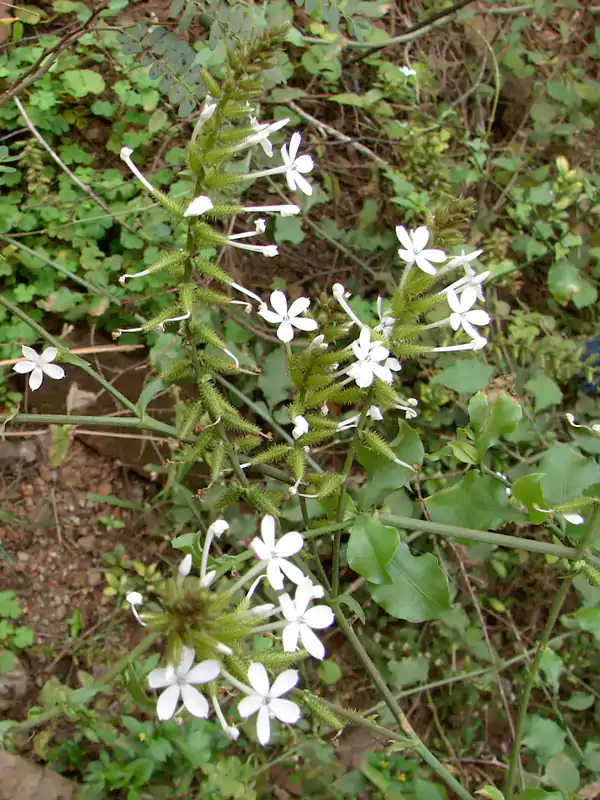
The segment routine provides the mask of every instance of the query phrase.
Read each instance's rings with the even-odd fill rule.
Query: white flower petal
[[[270,301],[273,308],[280,316],[281,318],[286,319],[288,315],[288,305],[286,296],[281,290],[274,290],[270,296]]]
[[[398,225],[395,230],[398,239],[402,245],[405,251],[409,254],[413,252],[413,242],[411,238],[407,229],[402,225]]]
[[[213,208],[213,204],[211,200],[208,196],[200,195],[192,200],[184,213],[183,217],[199,216],[204,214]]]
[[[280,566],[287,563],[285,560],[272,558],[268,562],[266,569],[266,574],[268,582],[275,591],[281,591],[283,588],[283,577],[281,571]]]
[[[480,309],[475,309],[466,313],[464,318],[473,325],[480,326],[484,326],[490,323],[490,317],[488,313],[484,310]]]
[[[289,150],[289,155],[290,161],[295,162],[296,158],[301,142],[301,136],[299,132],[296,132],[292,135]]]
[[[276,539],[276,525],[274,517],[270,515],[266,515],[261,522],[261,533],[262,539],[271,552],[274,551]]]
[[[250,546],[254,551],[259,559],[262,561],[268,560],[271,556],[272,552],[262,539],[255,537],[251,542]]]
[[[20,374],[26,374],[32,371],[37,368],[37,364],[31,361],[19,361],[14,364],[13,369],[16,372]]]
[[[294,177],[297,188],[302,192],[308,196],[312,196],[313,190],[312,186],[300,173],[295,173]]]
[[[305,613],[313,597],[313,592],[314,588],[311,581],[307,579],[300,584],[298,586],[295,593],[295,605],[298,617],[302,617]]]
[[[371,367],[373,374],[381,380],[387,383],[391,384],[393,381],[393,373],[385,366],[381,364],[377,363],[372,363]]]
[[[269,694],[269,698],[277,698],[287,693],[297,685],[299,678],[299,674],[297,670],[293,669],[288,669],[281,673],[275,680]]]
[[[46,363],[42,367],[44,374],[53,379],[59,380],[65,377],[65,372],[62,366],[56,364]]]
[[[302,331],[309,332],[316,330],[318,327],[318,322],[310,318],[302,317],[296,317],[290,320],[290,322],[292,325]]]
[[[267,745],[270,739],[270,717],[269,712],[266,706],[264,706],[258,711],[257,722],[257,736],[261,745]]]
[[[269,692],[269,680],[267,670],[263,664],[256,662],[252,662],[248,669],[248,679],[251,686],[258,695],[265,698]]]
[[[263,698],[255,694],[244,697],[238,704],[238,711],[241,717],[245,719],[251,716],[260,709],[264,702]]]
[[[300,625],[296,622],[291,622],[283,629],[282,640],[284,652],[292,653],[298,651],[298,641],[300,633]]]
[[[325,649],[322,643],[309,626],[304,624],[300,626],[300,637],[304,648],[312,657],[322,660],[325,656]]]
[[[415,261],[417,267],[427,274],[432,276],[436,275],[437,271],[435,267],[421,254],[417,254]]]
[[[29,379],[29,386],[32,391],[36,390],[41,386],[43,378],[43,372],[41,367],[36,367],[31,373]]]
[[[564,519],[568,522],[573,525],[580,525],[585,522],[584,518],[580,515],[575,513],[570,513],[566,514],[563,514]]]
[[[311,608],[306,611],[303,616],[304,622],[312,628],[319,629],[323,629],[331,626],[335,620],[335,616],[331,608],[325,605],[319,605]]]
[[[388,358],[389,354],[389,350],[381,345],[375,344],[372,348],[369,354],[370,361],[377,362],[384,361]]]
[[[297,618],[296,607],[289,594],[284,592],[279,598],[280,604],[280,608],[282,612],[285,619],[291,622],[295,622]]]
[[[183,702],[187,710],[194,716],[198,718],[207,718],[209,713],[209,705],[207,699],[193,686],[184,683],[181,688],[181,693]]]
[[[447,256],[444,250],[438,249],[427,249],[422,251],[421,255],[431,261],[435,263],[441,263],[446,260]]]
[[[278,557],[287,558],[297,553],[302,549],[304,542],[302,535],[295,531],[287,533],[277,542],[274,551]]]
[[[175,684],[170,684],[161,694],[158,699],[157,706],[157,715],[160,720],[167,720],[171,718],[175,712],[179,701],[180,693],[179,685]]]
[[[408,264],[414,263],[415,259],[415,254],[412,250],[398,249],[398,255],[400,259],[404,261]]]
[[[295,703],[289,700],[281,699],[276,698],[269,703],[269,708],[277,719],[288,724],[295,724],[300,718],[301,714],[299,706]]]
[[[290,581],[297,585],[301,584],[305,581],[306,577],[302,570],[290,562],[285,559],[277,559],[276,562],[278,566]],[[272,581],[271,584],[273,586]]]
[[[353,376],[357,385],[361,388],[367,388],[373,384],[373,372],[372,365],[366,362],[362,362],[353,365],[353,370],[354,372]]]
[[[294,336],[294,329],[291,322],[287,321],[283,321],[279,326],[276,333],[277,336],[282,342],[287,343],[293,340]]]
[[[452,313],[449,317],[449,322],[453,330],[456,331],[461,327],[462,319],[459,313]]]
[[[310,173],[314,167],[314,162],[311,156],[307,154],[305,154],[295,159],[294,165],[294,170],[299,173],[306,174]],[[297,181],[299,176],[296,176]]]
[[[180,661],[176,669],[176,673],[180,676],[187,676],[187,674],[190,670],[195,658],[195,650],[192,648],[184,645],[181,650]]]
[[[34,349],[26,345],[22,345],[21,349],[24,357],[33,362],[37,364],[41,360],[37,353]]]
[[[258,310],[257,314],[268,322],[272,324],[278,324],[282,322],[282,317],[278,314],[272,311],[265,306],[260,307]]]
[[[148,677],[148,681],[150,688],[155,689],[163,688],[174,683],[175,679],[175,675],[173,669],[156,668],[149,673]]]
[[[453,289],[449,289],[447,293],[447,301],[449,306],[452,311],[459,313],[461,312],[461,304],[460,299],[457,294]]]
[[[51,362],[56,358],[58,351],[57,347],[51,346],[45,349],[42,353],[40,357],[40,363],[47,364]]]
[[[429,229],[425,226],[418,226],[415,230],[411,232],[412,241],[415,252],[421,252],[426,246],[428,242],[430,237],[430,233]]]
[[[288,316],[293,317],[298,316],[308,310],[310,306],[311,302],[309,298],[305,297],[300,297],[293,301],[288,311]]]
[[[215,660],[206,660],[199,663],[190,670],[186,676],[186,681],[190,684],[203,684],[216,679],[220,672],[220,664]]]

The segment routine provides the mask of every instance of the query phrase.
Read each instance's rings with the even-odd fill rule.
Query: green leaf
[[[432,521],[476,529],[495,530],[510,521],[525,521],[526,517],[511,506],[505,487],[491,476],[483,476],[478,471],[472,470],[468,474],[449,489],[440,491],[427,498],[426,507]]]
[[[586,744],[584,750],[584,764],[586,768],[593,772],[600,773],[600,741],[589,740]]]
[[[146,384],[143,388],[137,402],[137,406],[143,418],[145,414],[148,404],[166,387],[161,378],[155,378]]]
[[[550,648],[546,648],[541,657],[540,664],[540,669],[543,674],[546,681],[550,686],[555,694],[557,693],[560,681],[560,677],[564,669],[564,663],[561,657]]]
[[[548,287],[551,293],[556,300],[561,303],[565,303],[572,299],[572,297],[582,289],[582,280],[577,268],[566,260],[561,260],[551,266],[548,275]]]
[[[366,623],[366,621],[363,609],[358,602],[355,597],[347,594],[342,594],[337,597],[336,601],[341,604],[347,605],[360,621],[364,626]]]
[[[600,468],[592,458],[586,458],[564,443],[557,443],[550,448],[541,459],[539,467],[540,472],[544,473],[541,479],[541,488],[546,503],[545,508],[552,508],[581,496],[587,487],[600,481]]]
[[[529,748],[535,752],[537,756],[543,759],[548,759],[561,754],[564,750],[565,738],[565,732],[553,721],[542,717],[538,715],[531,715],[527,717],[525,729],[525,735],[523,739],[523,745]]]
[[[267,406],[271,409],[287,398],[291,384],[287,366],[287,358],[283,348],[277,348],[270,353],[264,361],[262,365],[262,373],[258,380],[258,386],[261,390]]]
[[[17,619],[21,617],[21,611],[18,598],[15,591],[5,590],[7,591],[0,591],[0,618]]]
[[[544,410],[554,405],[561,403],[562,399],[562,392],[558,385],[554,380],[544,373],[539,373],[534,376],[525,384],[525,388],[529,393],[533,395],[534,403],[534,411],[537,412]]]
[[[490,381],[494,372],[494,368],[478,358],[469,358],[467,359],[456,359],[453,364],[443,370],[430,381],[430,385],[441,385],[458,393],[467,393],[472,394],[484,388]]]
[[[339,681],[342,676],[342,670],[336,662],[326,659],[320,663],[317,669],[317,673],[322,681],[327,685],[332,685]]]
[[[367,583],[366,586],[373,599],[387,611],[391,616],[412,622],[422,622],[439,618],[442,613],[450,608],[450,592],[446,576],[439,566],[436,558],[431,554],[425,554],[417,557],[413,556],[405,543],[401,543],[387,567],[387,571],[391,580],[391,584],[379,585]]]
[[[363,514],[357,517],[351,529],[347,552],[347,560],[350,567],[359,575],[374,584],[390,583],[391,579],[386,570],[400,542],[400,538],[396,529],[385,525],[372,517]]]
[[[543,523],[548,518],[548,514],[538,511],[534,506],[545,508],[545,502],[541,486],[542,473],[531,473],[515,480],[512,485],[512,494],[517,499],[528,509],[530,521],[534,524],[538,525]]]
[[[565,753],[552,757],[547,763],[544,777],[546,781],[561,791],[567,794],[574,793],[578,790],[580,783],[579,771],[573,762]]]
[[[504,794],[499,790],[495,787],[490,785],[486,785],[480,789],[475,791],[475,794],[480,795],[484,797],[488,800],[504,800]]]
[[[475,436],[475,445],[481,458],[493,444],[498,442],[502,435],[509,433],[515,430],[522,416],[522,409],[517,399],[508,394],[503,392],[496,396],[485,394],[481,392],[471,398],[468,408],[470,420]]]
[[[428,657],[423,655],[402,659],[399,661],[390,661],[388,665],[391,676],[391,680],[395,688],[400,689],[417,684],[426,682],[428,678],[430,662]]]
[[[563,624],[568,628],[576,628],[592,634],[596,641],[600,642],[600,604],[590,608],[581,608],[572,614],[562,618]]]
[[[576,711],[582,711],[591,707],[594,702],[594,696],[590,694],[579,692],[573,692],[567,700],[563,701],[564,705]]]
[[[61,77],[68,91],[75,97],[82,97],[90,93],[95,94],[101,94],[105,89],[105,81],[99,73],[89,69],[79,69],[75,70],[68,70],[62,73]]]
[[[283,217],[278,215],[275,220],[274,240],[279,244],[287,242],[293,245],[297,245],[305,239],[306,235],[302,228],[301,220],[297,216]]]

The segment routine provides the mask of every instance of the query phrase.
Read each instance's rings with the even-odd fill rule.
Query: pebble
[[[102,569],[89,569],[87,572],[87,577],[88,583],[91,587],[95,587],[99,585],[103,582],[104,576]]]
[[[80,538],[77,542],[78,547],[85,552],[91,552],[95,550],[96,546],[96,538],[93,534],[89,534]]]
[[[29,553],[28,553],[24,551],[19,551],[17,554],[17,558],[19,562],[25,563],[29,561],[30,557]]]

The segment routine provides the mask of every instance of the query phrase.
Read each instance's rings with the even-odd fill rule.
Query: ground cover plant
[[[600,772],[598,718],[600,424],[597,408],[597,175],[594,148],[599,96],[596,9],[573,2],[410,4],[376,2],[247,4],[174,2],[149,6],[118,0],[93,5],[59,0],[45,5],[8,7],[1,61],[0,342],[3,348],[2,432],[8,476],[27,455],[30,473],[4,481],[0,667],[6,676],[2,745],[79,782],[78,797],[459,797],[518,798],[595,797]],[[12,546],[38,531],[86,569],[82,582],[100,587],[97,607],[64,607],[63,640],[39,638],[20,576],[32,555]],[[92,537],[61,500],[61,482],[84,437],[140,443],[141,495],[113,479],[87,493]],[[49,488],[51,521],[28,512],[37,469]],[[100,353],[144,352],[140,366],[106,374]],[[50,430],[45,459],[13,445]],[[31,696],[19,689],[27,671],[44,676]],[[75,343],[89,330],[89,348]]]

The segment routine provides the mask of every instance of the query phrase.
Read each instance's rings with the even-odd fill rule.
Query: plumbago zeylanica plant
[[[40,354],[27,346],[14,370],[28,376],[30,390],[39,390],[46,378],[63,379],[66,365],[84,370],[122,403],[132,416],[115,418],[22,414],[3,418],[3,423],[53,422],[137,427],[178,442],[173,461],[184,465],[202,460],[210,469],[212,483],[221,487],[220,509],[243,502],[257,511],[259,531],[249,549],[224,562],[210,556],[215,536],[223,541],[230,525],[217,518],[202,532],[185,537],[184,555],[175,574],[147,597],[135,591],[126,596],[136,618],[149,633],[130,655],[110,668],[101,681],[71,693],[68,703],[2,726],[6,736],[31,728],[66,710],[76,718],[83,706],[144,651],[161,646],[163,665],[148,673],[148,688],[158,691],[156,713],[162,721],[184,711],[203,719],[213,714],[230,740],[238,739],[240,723],[255,716],[257,741],[266,746],[273,736],[273,722],[294,726],[304,714],[334,731],[348,722],[361,725],[416,754],[461,798],[472,797],[414,731],[345,614],[347,609],[365,621],[359,602],[339,585],[346,564],[363,578],[373,599],[393,616],[416,623],[435,618],[451,604],[450,580],[432,553],[414,556],[397,531],[406,529],[550,554],[575,564],[562,583],[538,652],[542,654],[576,570],[597,581],[597,559],[587,551],[598,526],[595,511],[576,537],[572,533],[597,500],[591,493],[550,503],[540,473],[523,476],[513,484],[486,465],[486,452],[522,418],[520,404],[509,394],[491,391],[474,396],[469,406],[470,422],[445,449],[474,469],[467,475],[484,476],[491,501],[503,509],[490,528],[511,520],[550,524],[558,542],[548,543],[436,522],[436,511],[452,500],[451,492],[431,496],[426,504],[432,521],[380,515],[367,500],[357,505],[347,485],[356,461],[375,475],[385,464],[398,466],[396,489],[418,469],[424,453],[408,421],[417,417],[417,402],[399,390],[403,363],[412,358],[443,352],[478,350],[486,346],[483,284],[490,273],[477,273],[472,265],[482,251],[454,253],[462,244],[452,217],[410,230],[398,225],[400,280],[388,299],[378,300],[379,322],[372,328],[355,314],[344,286],[335,283],[331,296],[288,300],[282,291],[272,291],[268,302],[232,279],[212,257],[216,247],[236,247],[269,259],[278,256],[276,245],[249,242],[266,231],[265,214],[300,214],[300,206],[288,204],[245,205],[237,199],[250,183],[264,177],[283,176],[290,190],[310,195],[313,158],[303,151],[300,132],[294,132],[276,157],[270,137],[289,121],[258,122],[254,105],[261,92],[259,77],[284,32],[271,30],[229,54],[228,72],[221,83],[204,74],[208,93],[189,142],[187,167],[194,180],[194,195],[184,200],[161,193],[141,172],[129,147],[120,156],[154,199],[167,209],[186,233],[184,248],[168,249],[149,269],[120,277],[122,283],[161,271],[174,286],[173,303],[156,317],[119,332],[151,332],[169,326],[180,331],[186,356],[160,376],[160,386],[191,378],[197,389],[197,399],[179,408],[175,426],[159,422],[146,413],[148,398],[136,405],[4,296],[0,303],[29,324],[51,344]],[[273,327],[285,350],[293,388],[289,409],[292,431],[279,443],[227,400],[215,378],[219,373],[234,374],[240,365],[220,332],[201,320],[201,304],[224,305],[238,303]],[[336,625],[350,642],[396,722],[396,728],[385,727],[357,712],[329,703],[301,686],[296,666],[306,658],[323,659],[326,651],[318,632]],[[519,755],[528,701],[540,663],[536,656],[519,710],[506,795],[521,778]],[[346,458],[340,471],[321,469],[310,449],[334,441],[347,440]],[[297,496],[304,523],[304,531],[278,531],[281,507]],[[379,423],[399,417],[400,439],[390,443],[377,431]],[[224,223],[234,217],[250,217],[249,232],[223,234]],[[253,648],[253,639],[269,631],[275,643],[270,649]],[[324,518],[316,523],[309,513],[308,498],[320,502]],[[250,170],[249,158],[273,165]],[[570,530],[576,546],[560,544]],[[488,796],[498,797],[498,789],[487,787]],[[329,569],[320,558],[331,553]]]

